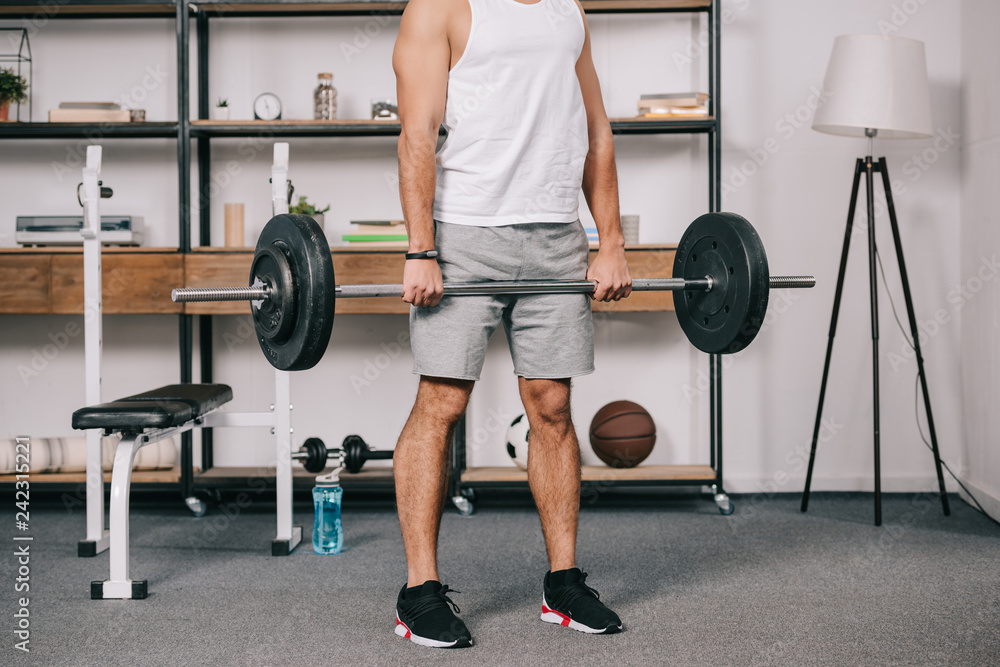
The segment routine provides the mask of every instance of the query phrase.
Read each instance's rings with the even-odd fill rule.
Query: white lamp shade
[[[836,38],[824,80],[824,91],[828,99],[816,112],[812,128],[818,131],[831,134],[864,137],[866,128],[877,129],[879,138],[926,138],[933,134],[930,106],[930,97],[924,43],[916,40],[875,35],[844,35]]]

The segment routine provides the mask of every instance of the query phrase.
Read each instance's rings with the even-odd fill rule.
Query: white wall
[[[888,33],[926,41],[935,129],[961,134],[959,103],[960,67],[958,6],[950,3],[909,3],[919,8],[912,16],[896,8],[905,3],[858,1],[835,2],[749,2],[726,27],[724,47],[725,181],[736,190],[727,192],[724,208],[741,211],[760,229],[775,273],[814,272],[820,283],[811,293],[798,293],[765,336],[733,361],[727,384],[729,427],[727,466],[731,487],[739,480],[776,479],[767,487],[783,491],[801,489],[802,453],[811,436],[855,159],[865,153],[865,141],[814,133],[808,126],[835,35],[850,33]],[[918,321],[925,322],[941,309],[948,321],[926,340],[923,348],[943,457],[954,462],[961,456],[958,318],[945,299],[958,274],[959,149],[956,143],[939,151],[928,141],[877,141],[876,156],[886,156],[895,187],[894,194]],[[816,466],[816,489],[872,489],[872,432],[871,350],[864,206],[857,215],[824,414],[830,426]],[[914,384],[916,366],[893,319],[885,289],[880,287],[882,474],[885,489],[930,489],[934,469],[917,431],[914,414]],[[905,314],[887,216],[879,210],[877,233],[893,299],[905,324]],[[745,177],[734,169],[753,172],[751,158],[769,145],[773,154],[752,176]],[[924,170],[913,161],[926,150],[935,161]]]
[[[953,3],[922,3],[911,17],[889,0],[824,3],[789,0],[731,0],[723,3],[724,208],[740,212],[753,222],[765,240],[774,273],[816,273],[820,285],[810,292],[774,293],[767,329],[748,351],[727,359],[725,390],[727,485],[731,491],[800,490],[804,474],[802,452],[811,435],[854,160],[864,152],[864,142],[816,134],[807,128],[835,35],[886,30],[926,41],[937,128],[960,133],[960,14]],[[393,94],[389,57],[399,18],[303,19],[213,19],[210,95],[229,99],[234,119],[251,117],[251,101],[265,89],[280,95],[288,118],[308,118],[316,72],[334,71],[342,117],[364,117],[369,99]],[[924,343],[938,433],[945,459],[956,461],[962,456],[958,317],[945,298],[959,277],[960,162],[958,144],[946,145],[924,171],[912,159],[935,145],[931,141],[879,142],[899,187],[895,195],[918,317],[923,322],[942,309],[949,320]],[[650,463],[707,462],[707,358],[686,344],[672,314],[603,316],[597,320],[598,372],[577,382],[575,412],[582,432],[600,405],[622,397],[637,401],[653,413],[661,437]],[[316,370],[294,376],[296,436],[318,435],[333,443],[356,431],[377,447],[392,447],[416,389],[406,346],[392,347],[406,332],[406,317],[340,316],[330,351]],[[172,74],[147,92],[141,85],[148,67],[174,70],[172,22],[72,21],[48,23],[31,36],[35,54],[36,120],[60,100],[116,98],[136,90],[151,121],[175,116],[175,82]],[[595,59],[611,116],[631,116],[640,93],[704,88],[707,57],[701,44],[702,21],[681,15],[591,17]],[[863,214],[854,243],[825,415],[833,426],[817,464],[815,489],[871,489],[870,350]],[[82,403],[82,339],[78,338],[25,385],[17,373],[69,318],[13,316],[0,318],[0,373],[9,380],[0,388],[1,434],[69,435],[69,414]],[[707,209],[704,137],[620,137],[617,141],[623,212],[642,214],[642,241],[676,241],[689,221]],[[299,192],[333,206],[326,223],[336,233],[352,218],[399,216],[393,140],[292,139],[292,177]],[[170,141],[107,141],[104,180],[117,190],[105,211],[145,215],[154,245],[176,244],[176,167]],[[882,428],[884,489],[927,489],[934,471],[915,428],[913,401],[914,361],[899,358],[903,343],[882,290]],[[71,191],[79,177],[52,166],[71,161],[63,141],[0,144],[1,245],[11,246],[15,214],[75,212]],[[106,328],[104,396],[111,398],[177,378],[176,321],[159,317],[113,317]],[[218,140],[213,144],[213,239],[221,243],[223,203],[245,202],[249,242],[268,218],[270,139],[266,138]],[[470,410],[470,464],[505,464],[503,423],[521,412],[503,336],[496,336]],[[244,317],[218,317],[216,321],[216,379],[234,386],[233,410],[259,410],[272,400],[271,373],[248,333]],[[266,432],[217,431],[217,464],[266,464],[273,448]],[[892,294],[903,307],[885,215],[880,216],[878,231]],[[585,461],[597,462],[585,444]]]
[[[959,283],[965,290],[954,294],[956,301],[963,304],[961,320],[962,350],[962,391],[966,440],[964,480],[979,502],[996,518],[1000,518],[1000,455],[997,445],[1000,440],[1000,417],[996,410],[1000,396],[1000,288],[998,255],[1000,251],[1000,218],[997,212],[996,188],[1000,177],[1000,83],[996,80],[1000,66],[1000,47],[995,38],[995,27],[1000,25],[1000,4],[986,0],[966,0],[962,6],[963,114],[963,165],[962,234]]]

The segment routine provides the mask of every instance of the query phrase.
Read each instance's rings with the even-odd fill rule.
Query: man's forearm
[[[432,210],[436,184],[435,142],[422,137],[412,138],[404,130],[399,139],[399,180],[401,202],[409,240],[409,251],[414,252],[432,249],[435,245]]]
[[[583,178],[583,189],[586,200],[593,216],[598,230],[601,248],[624,248],[624,240],[621,228],[618,185],[613,139],[608,133],[592,140],[585,164]]]

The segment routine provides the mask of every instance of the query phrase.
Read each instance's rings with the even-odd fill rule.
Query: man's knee
[[[569,395],[569,382],[560,380],[524,380],[522,388],[522,401],[526,410],[529,420],[533,428],[552,427],[568,428],[572,426]]]
[[[422,377],[419,385],[417,398],[414,410],[422,414],[439,419],[450,425],[454,425],[464,414],[474,382],[467,380],[457,380],[445,378],[436,378]]]

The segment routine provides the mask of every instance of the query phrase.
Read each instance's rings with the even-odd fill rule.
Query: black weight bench
[[[83,408],[73,413],[72,422],[73,429],[101,429],[105,434],[122,433],[122,438],[117,447],[112,474],[109,532],[110,546],[110,578],[105,581],[96,581],[91,584],[91,599],[144,599],[148,593],[146,580],[136,581],[129,580],[129,499],[132,470],[136,453],[144,446],[202,425],[205,415],[230,401],[233,395],[230,386],[219,384],[181,384],[167,386],[111,402]]]

